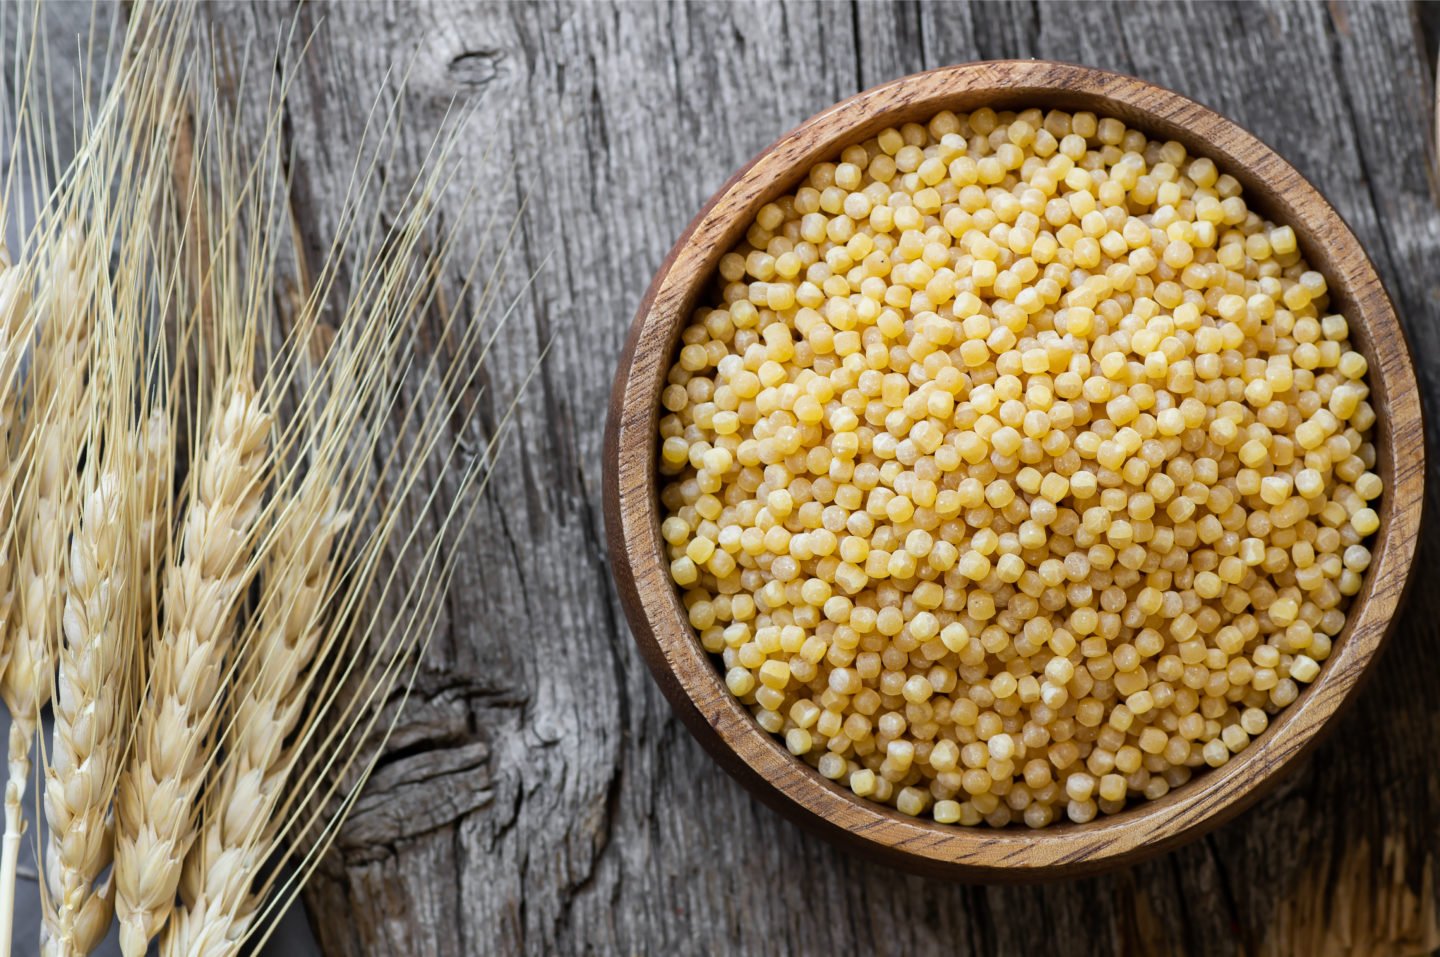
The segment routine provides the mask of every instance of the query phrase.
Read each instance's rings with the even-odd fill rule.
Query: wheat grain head
[[[242,380],[233,383],[228,398],[215,411],[185,512],[178,554],[167,564],[162,593],[166,616],[153,656],[149,686],[141,703],[135,750],[120,784],[115,870],[123,952],[138,957],[170,916],[185,854],[194,836],[192,808],[202,784],[222,674],[233,637],[236,604],[247,582],[253,529],[262,505],[270,416],[259,404],[253,388]]]

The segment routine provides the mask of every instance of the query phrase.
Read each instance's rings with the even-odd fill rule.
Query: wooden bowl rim
[[[1374,267],[1341,216],[1290,164],[1241,126],[1179,94],[1123,74],[1055,61],[1001,61],[960,64],[903,77],[853,96],[801,123],[747,163],[706,203],[671,249],[639,306],[617,368],[606,432],[604,467],[604,510],[613,575],[638,647],[673,708],[713,757],[765,802],[820,835],[887,863],[932,875],[971,880],[1031,880],[1089,873],[1141,859],[1196,837],[1242,811],[1316,742],[1367,671],[1391,629],[1410,577],[1424,498],[1425,448],[1418,390],[1405,336]],[[1060,106],[1122,117],[1148,133],[1172,136],[1242,180],[1247,199],[1281,211],[1296,232],[1308,260],[1325,273],[1368,361],[1377,422],[1378,468],[1387,482],[1372,565],[1320,675],[1244,752],[1165,796],[1084,825],[1060,824],[1043,830],[970,828],[911,818],[853,795],[789,754],[725,688],[721,674],[689,625],[661,554],[655,462],[658,397],[680,333],[722,254],[734,245],[760,205],[794,188],[805,169],[887,125],[986,104]]]

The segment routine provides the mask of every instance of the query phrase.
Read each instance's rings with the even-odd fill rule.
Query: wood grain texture
[[[314,4],[299,11],[303,25],[320,27],[295,90],[286,134],[297,158],[291,206],[306,245],[320,244],[339,210],[352,149],[373,94],[414,54],[396,179],[412,174],[451,97],[482,101],[482,133],[463,153],[465,172],[504,221],[527,199],[506,288],[522,300],[487,372],[499,406],[529,371],[544,343],[554,343],[518,414],[519,432],[491,489],[439,641],[374,787],[306,898],[320,940],[330,955],[875,952],[880,954],[1271,955],[1348,954],[1425,954],[1436,948],[1433,856],[1440,845],[1440,714],[1431,706],[1440,676],[1440,591],[1422,581],[1373,680],[1334,736],[1276,794],[1200,842],[1117,875],[1034,887],[967,887],[910,877],[845,854],[801,832],[755,801],[711,761],[672,715],[635,651],[610,584],[599,507],[604,402],[630,317],[667,249],[707,196],[755,152],[807,116],[863,88],[915,71],[978,58],[1042,56],[1131,72],[1216,107],[1277,148],[1337,206],[1370,252],[1412,340],[1431,422],[1440,411],[1440,239],[1432,132],[1432,58],[1412,5],[1003,3],[686,5]],[[227,42],[270,44],[296,8],[261,4],[205,8]],[[1440,561],[1440,533],[1431,528],[1420,561]]]

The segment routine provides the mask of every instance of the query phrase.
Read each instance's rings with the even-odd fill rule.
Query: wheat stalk
[[[4,392],[3,403],[6,431],[0,438],[7,453],[5,464],[0,467],[0,538],[0,676],[8,673],[14,647],[12,633],[15,604],[13,584],[15,569],[13,546],[15,538],[12,490],[19,472],[18,462],[8,453],[20,444],[13,434],[14,380],[8,377],[0,385]],[[19,785],[6,784],[4,837],[0,839],[0,957],[9,957],[20,840],[23,834],[24,823],[20,813],[25,773],[21,770]],[[19,365],[25,349],[16,328],[15,334],[7,336],[3,346],[4,358],[14,357],[15,367]],[[28,747],[28,737],[23,729],[14,727],[12,710],[10,749],[15,750],[14,738],[18,731],[24,747]],[[21,273],[18,268],[11,266],[6,270],[7,278]],[[22,314],[24,310],[14,303],[10,315]]]
[[[275,816],[313,729],[298,727],[316,711],[309,706],[317,659],[350,652],[335,641],[344,631],[333,623],[336,566],[344,560],[346,545],[336,543],[352,517],[339,503],[355,496],[358,471],[347,457],[370,461],[385,416],[371,414],[376,396],[389,384],[405,325],[399,319],[413,314],[424,285],[400,281],[412,269],[407,255],[421,236],[413,221],[396,232],[390,260],[368,266],[359,285],[368,296],[353,304],[317,373],[308,378],[288,432],[295,435],[295,464],[276,482],[275,499],[283,502],[267,540],[259,607],[241,645],[224,741],[224,761],[212,770],[200,836],[186,863],[180,890],[182,903],[161,939],[161,957],[221,957],[238,952],[265,897],[257,887],[286,823]],[[281,379],[301,372],[304,362],[281,367]]]
[[[19,534],[14,586],[19,594],[9,632],[9,659],[0,682],[0,694],[11,714],[5,806],[6,826],[0,870],[0,903],[13,910],[13,887],[19,843],[24,826],[20,808],[30,772],[30,753],[41,711],[50,698],[60,606],[55,585],[64,575],[64,538],[83,423],[77,411],[88,355],[88,334],[91,315],[87,299],[81,234],[73,227],[65,231],[56,254],[56,269],[45,305],[49,314],[31,378],[33,384],[24,469],[16,518]],[[0,955],[9,943],[0,943]]]
[[[169,411],[157,409],[141,422],[134,437],[137,482],[134,494],[134,516],[136,523],[133,557],[137,597],[132,646],[129,650],[132,668],[143,686],[148,666],[148,652],[152,638],[161,628],[161,570],[171,543],[169,534],[173,513],[172,490],[176,453]]]
[[[475,514],[473,494],[482,488],[505,426],[469,460],[453,493],[424,483],[430,468],[450,469],[466,454],[448,424],[472,419],[480,394],[470,390],[487,351],[482,322],[473,321],[462,331],[446,369],[434,354],[417,381],[427,398],[410,407],[400,421],[401,438],[386,455],[379,454],[385,427],[357,428],[359,421],[384,422],[384,414],[356,414],[376,395],[359,386],[338,391],[354,405],[339,416],[319,415],[323,425],[310,427],[312,459],[298,490],[277,482],[277,497],[289,497],[298,519],[328,546],[333,508],[311,482],[334,484],[363,520],[334,550],[329,562],[340,580],[320,611],[313,607],[324,551],[287,565],[311,569],[307,584],[275,574],[262,590],[256,661],[274,662],[275,677],[268,680],[270,701],[304,701],[304,715],[289,742],[296,715],[274,723],[271,709],[236,710],[232,725],[237,739],[254,738],[276,762],[265,775],[219,773],[205,856],[196,851],[187,865],[187,886],[181,885],[186,907],[162,942],[161,957],[229,957],[247,942],[258,948],[326,850],[367,779],[394,723],[379,727],[384,706],[398,689],[403,702],[442,610],[456,554],[455,544]],[[356,352],[384,368],[386,357],[411,357],[417,345],[418,315],[433,307],[434,288],[395,290],[395,274],[409,268],[389,263],[377,298],[398,300],[392,317],[382,308],[341,326],[368,330]],[[265,622],[284,620],[266,608],[271,601],[290,611],[292,634],[306,622],[323,631],[312,650],[309,641],[296,642],[297,656],[266,652]],[[404,528],[402,502],[424,488],[414,507],[427,513],[438,507],[443,516],[435,538],[418,539],[416,527]],[[351,462],[382,462],[348,470],[333,461],[338,452],[313,436],[349,436]],[[449,341],[463,312],[439,308],[446,320],[438,338]],[[484,290],[478,315],[483,315],[493,296],[493,283]],[[447,258],[445,247],[421,271],[422,275]],[[283,865],[294,863],[295,873],[287,878]],[[468,290],[478,255],[463,286]],[[342,366],[334,378],[349,382]],[[240,765],[254,769],[241,751]]]
[[[109,929],[112,913],[109,885],[95,892],[93,885],[111,858],[109,809],[120,757],[118,727],[124,705],[126,637],[135,584],[128,579],[133,561],[126,519],[127,483],[116,472],[106,471],[84,499],[80,522],[72,539],[64,619],[65,640],[61,648],[54,706],[54,731],[46,782],[45,805],[51,833],[48,873],[54,915],[47,913],[47,932],[60,954],[88,954]]]
[[[134,687],[147,617],[151,616],[152,574],[168,503],[170,459],[168,417],[158,409],[146,418],[143,411],[156,391],[149,379],[155,371],[135,345],[144,340],[139,299],[146,285],[134,277],[144,261],[141,243],[122,252],[114,303],[100,295],[96,370],[85,391],[90,425],[80,486],[82,496],[70,536],[68,575],[54,699],[52,744],[45,769],[45,810],[50,830],[45,869],[47,887],[41,945],[45,957],[77,957],[92,952],[109,929],[113,915],[114,881],[100,877],[113,860],[112,801],[131,729],[124,719],[133,713]]]
[[[0,675],[6,669],[10,657],[9,622],[13,599],[11,584],[13,573],[11,550],[13,535],[11,490],[18,472],[18,465],[9,453],[20,445],[15,433],[16,393],[15,380],[25,353],[27,337],[24,332],[30,303],[26,271],[11,262],[5,246],[0,242],[0,451],[5,452],[5,461],[0,467],[0,587]]]
[[[301,504],[281,517],[266,564],[258,626],[243,650],[243,664],[237,676],[231,733],[226,738],[228,753],[218,784],[209,796],[203,833],[186,864],[181,896],[184,901],[162,940],[161,954],[215,957],[237,949],[257,905],[252,888],[267,859],[275,824],[271,817],[296,754],[285,745],[304,712],[306,677],[325,636],[322,626],[332,571],[331,550],[348,517],[335,508],[335,488],[309,482],[297,501]]]
[[[155,448],[136,448],[136,440],[167,437],[163,430],[136,428],[161,391],[151,382],[143,312],[165,294],[158,278],[166,272],[150,228],[163,177],[163,120],[173,109],[182,59],[169,39],[187,20],[183,7],[174,18],[138,4],[125,45],[126,62],[44,215],[86,223],[80,278],[54,290],[52,330],[44,330],[33,369],[21,511],[20,601],[12,657],[0,686],[12,714],[11,787],[7,792],[7,841],[11,792],[22,792],[33,719],[53,687],[55,724],[44,774],[44,810],[51,827],[42,882],[43,953],[65,957],[89,953],[109,930],[113,909],[113,879],[96,884],[112,859],[112,800],[126,747],[141,611],[137,590],[149,588],[145,563],[155,548],[139,539],[142,517],[153,521],[161,484],[168,486],[168,468],[157,468]],[[80,232],[70,225],[52,243],[43,219],[35,258],[74,265]],[[0,909],[0,954],[9,946],[12,898]],[[97,356],[95,374],[86,378],[92,352]],[[118,249],[118,261],[111,271],[110,250]]]
[[[418,378],[424,400],[403,415],[399,430],[408,440],[381,454],[389,404],[399,400],[398,381],[412,359],[425,312],[432,307],[454,234],[428,255],[419,252],[444,176],[447,142],[434,176],[417,184],[416,204],[388,235],[377,236],[359,257],[358,280],[317,374],[309,376],[303,362],[281,363],[276,390],[293,374],[302,394],[281,445],[294,445],[294,462],[274,483],[277,518],[266,543],[259,607],[241,642],[221,760],[211,771],[200,832],[180,884],[181,904],[160,939],[162,957],[223,957],[237,952],[248,937],[267,933],[266,920],[274,915],[275,868],[294,857],[299,840],[310,837],[305,806],[324,803],[339,789],[357,784],[350,760],[337,761],[331,743],[349,746],[351,758],[380,713],[378,704],[405,675],[406,663],[438,615],[444,580],[427,572],[441,553],[438,544],[420,560],[408,595],[393,574],[372,591],[389,546],[399,539],[399,502],[417,482],[463,404],[460,400],[483,358],[481,322],[465,328],[452,361],[465,375],[439,371],[435,356]],[[416,607],[390,625],[364,618],[367,603],[397,598]],[[461,311],[441,309],[446,318],[440,339],[451,340]],[[348,524],[357,508],[366,514],[363,530]],[[396,496],[393,502],[372,497],[383,486]],[[318,295],[307,304],[311,316],[325,304]],[[343,255],[346,240],[338,238],[330,256]],[[311,846],[303,865],[319,853],[319,842]],[[321,827],[332,833],[338,815]],[[321,275],[334,275],[333,258]],[[477,254],[464,287],[481,260]]]
[[[270,419],[250,385],[240,379],[214,413],[184,516],[178,554],[167,563],[162,594],[166,616],[153,654],[150,684],[141,703],[134,753],[120,782],[115,870],[122,951],[129,957],[140,956],[171,914],[183,860],[194,837],[193,805],[202,785],[225,664],[234,635],[236,604],[248,580],[255,523],[261,509]]]
[[[114,912],[115,881],[109,876],[97,886],[102,873],[114,861],[112,804],[130,730],[121,719],[133,713],[132,684],[126,677],[138,670],[137,656],[150,612],[152,571],[162,528],[169,473],[169,431],[166,416],[156,411],[129,435],[129,418],[109,426],[105,448],[114,458],[104,470],[86,465],[86,481],[93,486],[84,499],[70,549],[69,577],[55,697],[53,738],[46,774],[45,807],[50,830],[46,869],[49,890],[41,948],[46,957],[72,957],[91,953],[109,930]]]
[[[165,414],[144,420],[145,392],[112,385],[110,418],[99,420],[100,395],[90,395],[91,429],[81,475],[78,428],[47,426],[51,417],[85,403],[58,401],[44,372],[64,353],[42,340],[24,439],[0,474],[14,476],[19,492],[18,598],[12,667],[4,667],[0,690],[41,696],[49,671],[33,664],[59,645],[55,744],[44,791],[55,838],[47,851],[46,954],[85,954],[108,926],[112,891],[126,957],[138,957],[158,933],[163,954],[227,956],[258,936],[298,885],[270,868],[299,858],[298,880],[309,874],[372,765],[359,754],[395,686],[407,687],[440,610],[454,552],[438,540],[416,547],[415,530],[402,531],[400,501],[418,488],[437,448],[446,469],[462,452],[450,425],[479,401],[469,390],[483,357],[477,325],[464,330],[454,370],[422,373],[422,413],[387,420],[418,337],[418,319],[431,305],[446,255],[414,255],[448,177],[455,136],[437,142],[432,175],[416,184],[420,208],[399,229],[372,232],[345,321],[359,327],[312,380],[304,359],[341,268],[328,260],[289,339],[265,358],[260,390],[250,388],[264,312],[274,300],[278,162],[224,183],[213,216],[199,178],[174,177],[188,230],[154,241],[172,260],[196,264],[198,274],[171,287],[156,283],[153,307],[189,315],[175,352],[177,371],[192,358],[210,411],[197,438],[176,541],[166,534],[175,435]],[[131,215],[108,217],[91,250],[124,249],[139,232],[151,200],[108,205],[109,173],[143,185],[170,128],[160,104],[176,76],[159,71],[128,87],[142,101],[137,124],[116,124],[91,157],[89,210],[123,209]],[[472,462],[449,508],[430,491],[421,507],[442,506],[442,539],[470,520],[460,501],[488,471],[488,448]],[[236,145],[212,124],[184,162],[204,165],[207,150],[234,166]],[[377,222],[358,201],[343,218],[336,250]],[[291,388],[299,391],[290,424],[271,441],[270,411]],[[419,552],[414,578],[385,565],[396,542],[402,555]],[[97,282],[75,298],[82,316],[114,290]],[[52,582],[70,579],[60,642],[57,590],[35,587],[48,573]],[[242,619],[246,588],[257,568],[264,573],[253,617]],[[113,872],[101,881],[111,847],[106,811],[115,786]],[[392,623],[363,617],[398,598],[402,611]],[[289,462],[266,505],[272,460]],[[355,180],[365,198],[381,158]],[[148,621],[157,622],[152,653],[139,649]],[[10,361],[0,314],[0,381]],[[4,842],[12,878],[18,830]],[[144,598],[159,567],[159,602]],[[443,310],[447,345],[458,313]],[[410,437],[379,455],[384,436]],[[0,957],[8,953],[8,922],[0,930]],[[77,339],[69,366],[89,352]],[[279,129],[277,100],[265,139]],[[47,305],[64,295],[42,283]],[[0,549],[0,593],[9,564]],[[28,767],[13,795],[17,812]],[[0,510],[11,498],[0,483]],[[367,530],[355,532],[357,508]]]
[[[293,354],[279,364],[271,384],[277,390],[305,376],[302,394],[282,445],[293,445],[296,464],[277,480],[276,499],[282,503],[267,540],[259,608],[241,645],[223,741],[224,760],[213,769],[204,802],[201,833],[187,861],[179,892],[183,902],[162,936],[160,954],[214,957],[235,953],[250,930],[264,896],[255,887],[273,854],[282,823],[274,818],[309,733],[302,731],[293,745],[289,740],[306,714],[314,664],[337,633],[327,627],[337,559],[336,543],[351,517],[338,503],[354,490],[347,480],[344,456],[372,450],[384,416],[366,418],[375,394],[387,382],[401,338],[397,333],[406,308],[388,309],[397,298],[414,308],[417,286],[402,292],[396,285],[411,265],[399,253],[412,250],[420,235],[412,223],[396,233],[392,261],[366,269],[358,286],[376,295],[355,305],[312,376],[302,354]],[[304,343],[320,300],[311,300],[301,319],[298,344]]]

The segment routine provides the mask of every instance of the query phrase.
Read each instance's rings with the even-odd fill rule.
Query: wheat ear
[[[226,660],[234,640],[236,604],[249,578],[253,531],[262,503],[270,418],[247,383],[238,383],[214,412],[184,516],[178,552],[167,562],[163,587],[165,619],[154,650],[148,688],[141,703],[134,752],[119,785],[115,870],[122,950],[126,957],[140,957],[171,915],[183,861],[194,836],[194,806],[204,778]]]
[[[130,580],[132,560],[125,485],[116,472],[105,472],[83,501],[80,520],[71,540],[67,590],[55,697],[53,741],[46,778],[45,807],[51,830],[48,871],[52,913],[47,913],[47,950],[64,955],[89,954],[108,930],[113,912],[109,886],[94,890],[94,883],[111,859],[110,799],[119,769],[122,738],[119,727],[126,683],[125,658],[135,583]]]
[[[68,496],[73,487],[82,422],[77,411],[88,349],[87,334],[89,307],[82,290],[80,238],[74,227],[65,232],[59,245],[49,319],[42,335],[42,349],[31,375],[34,386],[25,445],[29,456],[18,492],[17,522],[19,537],[14,586],[19,592],[9,633],[10,654],[0,685],[0,694],[11,715],[5,807],[6,825],[0,866],[0,914],[12,914],[19,845],[24,829],[21,805],[29,776],[32,741],[53,685],[54,651],[60,610],[56,582],[62,580]],[[10,926],[0,927],[0,957],[8,957]]]
[[[5,452],[6,460],[0,468],[0,677],[7,673],[14,648],[13,629],[15,613],[14,577],[15,573],[15,534],[13,490],[20,471],[18,457],[12,454],[21,444],[14,432],[14,379],[8,378],[2,383],[5,432],[0,435],[0,449]],[[21,810],[24,774],[22,770],[20,786],[6,785],[4,836],[0,840],[0,957],[9,957],[11,942],[19,848],[24,826]],[[9,337],[3,347],[6,353],[13,353],[16,367],[24,353],[23,339],[17,333]],[[14,736],[18,731],[28,748],[28,736],[13,724],[13,709],[10,748],[14,750]],[[15,279],[22,270],[11,265],[6,271],[6,278]],[[23,313],[26,309],[17,307],[15,313]],[[16,282],[11,288],[20,289]]]
[[[47,957],[78,957],[91,953],[107,933],[114,913],[114,880],[100,877],[113,860],[112,803],[130,730],[123,718],[133,713],[133,681],[151,610],[151,578],[169,478],[169,420],[159,412],[137,422],[129,405],[135,367],[124,353],[106,356],[105,381],[90,384],[94,426],[88,445],[107,458],[104,467],[92,458],[86,461],[79,520],[71,535],[63,628],[54,698],[52,744],[45,770],[45,809],[50,829],[45,872],[48,889],[41,951]],[[110,344],[122,351],[128,340]]]
[[[0,243],[0,453],[6,458],[0,466],[0,676],[4,673],[10,657],[9,624],[13,605],[12,580],[13,506],[12,489],[19,471],[17,459],[11,453],[20,446],[15,426],[17,390],[15,384],[28,339],[25,331],[29,310],[28,277],[22,268],[11,263],[5,246]]]
[[[152,412],[143,425],[137,442],[139,463],[136,511],[138,523],[135,560],[138,582],[142,589],[142,612],[147,611],[150,604],[155,572],[164,556],[167,537],[165,533],[169,514],[168,502],[173,472],[174,449],[168,416],[163,411]]]
[[[337,510],[335,488],[307,481],[291,507],[278,520],[264,568],[258,623],[243,648],[226,742],[229,752],[205,803],[207,813],[201,837],[186,863],[181,895],[187,906],[178,909],[161,942],[161,957],[218,957],[237,952],[260,901],[253,892],[262,867],[266,865],[276,824],[272,817],[298,753],[285,745],[303,714],[309,670],[326,635],[322,626],[332,582],[332,548],[348,517]]]

